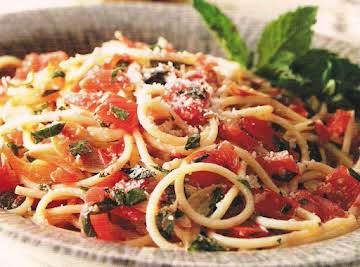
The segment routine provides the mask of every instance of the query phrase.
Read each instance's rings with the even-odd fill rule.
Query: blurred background
[[[318,22],[315,28],[316,32],[350,42],[354,45],[360,46],[360,0],[293,0],[289,1],[279,0],[211,0],[216,3],[226,11],[236,12],[248,16],[268,20],[285,11],[300,5],[315,5],[319,6]],[[53,7],[80,5],[89,5],[103,3],[118,2],[116,3],[126,2],[125,0],[10,0],[0,0],[1,7],[0,14],[25,10]],[[148,0],[146,2],[188,3],[192,1],[188,0]],[[137,0],[127,0],[128,2],[141,2]]]

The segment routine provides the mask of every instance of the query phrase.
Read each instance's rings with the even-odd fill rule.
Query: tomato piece
[[[347,111],[339,109],[328,119],[327,126],[329,132],[336,137],[340,137],[340,136],[344,135],[345,132],[348,124],[351,118],[351,114]]]
[[[108,187],[108,188],[112,187],[118,182],[126,177],[124,173],[119,171],[111,175],[107,176],[105,180],[101,182],[96,185],[98,187]]]
[[[51,172],[50,176],[54,182],[55,183],[73,183],[79,181],[83,176],[80,172],[78,173],[70,173],[61,168],[57,168],[57,169]]]
[[[327,176],[325,182],[317,188],[316,193],[326,198],[340,206],[344,210],[348,210],[351,206],[360,193],[360,183],[354,178],[349,174],[348,169],[344,166],[340,166],[332,173]]]
[[[233,148],[231,144],[223,143],[219,147],[212,151],[208,152],[203,151],[196,153],[192,156],[192,160],[196,160],[202,157],[208,156],[202,160],[202,162],[209,163],[217,164],[230,170],[236,173],[240,169],[240,165],[239,158]],[[189,184],[199,187],[203,188],[215,184],[224,184],[231,185],[231,183],[225,178],[215,173],[202,171],[198,171],[200,172],[195,172],[190,175]]]
[[[113,144],[106,148],[101,148],[97,150],[98,153],[100,158],[105,166],[107,166],[113,159],[113,157],[117,157],[118,156],[123,152],[124,148],[124,144],[119,142],[120,143]]]
[[[88,73],[79,83],[80,88],[87,92],[111,92],[116,93],[120,90],[127,90],[132,86],[129,79],[120,71],[117,73],[116,77],[112,77],[112,69],[104,69],[97,66],[88,72]]]
[[[174,112],[183,120],[189,124],[193,126],[201,125],[207,122],[206,116],[204,116],[205,110],[209,105],[209,96],[207,92],[199,87],[198,85],[188,86],[179,82],[174,84],[170,90],[165,94],[164,99],[171,107]]]
[[[233,122],[227,123],[229,122],[221,122],[219,129],[219,135],[222,139],[227,140],[235,144],[248,151],[254,151],[257,146],[258,148],[259,144],[256,140],[243,130],[240,127],[238,123]]]
[[[261,228],[261,226],[255,223],[245,223],[242,225],[233,227],[227,230],[226,231],[227,235],[232,237],[239,238],[257,238],[269,236],[271,234],[265,228]]]
[[[104,187],[100,187],[96,186],[91,188],[86,192],[85,199],[85,203],[91,205],[102,201],[109,195],[105,192]]]
[[[301,99],[297,98],[295,99],[289,103],[289,108],[291,109],[300,115],[304,117],[306,117],[308,116],[308,112],[306,110],[304,106],[304,102]]]
[[[111,222],[107,213],[103,213],[101,214],[93,214],[89,216],[91,224],[93,227],[96,233],[97,238],[108,241],[122,241],[134,238],[136,236],[132,233],[124,229],[120,226],[116,225]]]
[[[133,207],[122,206],[118,206],[120,207],[117,207],[110,212],[112,216],[117,216],[124,219],[128,220],[133,223],[136,224],[141,223],[145,223],[145,213],[142,212]]]
[[[12,171],[10,166],[8,163],[6,156],[3,153],[1,156],[0,179],[0,193],[13,191],[20,182],[19,178],[16,176],[15,172]]]
[[[64,98],[64,102],[67,104],[78,106],[91,111],[94,111],[99,104],[100,104],[99,101],[103,94],[101,92],[93,93],[80,92],[78,93],[74,93],[65,95]]]
[[[298,205],[295,201],[289,198],[283,196],[269,189],[265,189],[262,191],[259,190],[255,191],[255,211],[260,215],[272,218],[278,219],[287,220],[293,217],[296,209]]]
[[[321,120],[316,120],[315,123],[315,130],[318,136],[318,140],[320,144],[322,144],[327,143],[330,139],[330,133],[327,127],[323,124]]]
[[[327,199],[321,197],[316,195],[314,195],[309,192],[305,190],[300,190],[295,194],[294,198],[300,205],[303,208],[315,214],[320,217],[323,222],[325,222],[337,217],[345,217],[346,213],[336,204]]]
[[[111,128],[120,128],[128,132],[132,132],[138,127],[137,108],[136,103],[130,101],[122,97],[113,95],[107,98],[104,103],[97,108],[96,115],[99,120],[105,123],[110,125]],[[126,116],[122,118],[120,118],[110,111],[112,111],[114,107],[121,110],[125,112]]]
[[[19,146],[22,145],[23,145],[23,135],[21,131],[17,130],[13,130],[12,132],[7,135],[7,136],[14,144]]]
[[[253,137],[262,143],[267,148],[271,150],[275,149],[274,148],[273,143],[273,138],[274,132],[269,122],[264,120],[261,120],[251,116],[247,116],[249,117],[245,117],[241,118],[240,122],[240,126],[248,133]]]

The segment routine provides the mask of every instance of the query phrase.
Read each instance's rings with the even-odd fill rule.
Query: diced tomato
[[[98,91],[106,92],[110,92],[117,93],[120,89],[126,90],[132,87],[129,79],[120,71],[118,71],[116,77],[112,77],[112,70],[108,69],[104,69],[97,66],[91,70],[89,72],[85,77],[85,78],[81,80],[79,84],[80,88],[88,92],[100,92]]]
[[[192,126],[196,126],[201,125],[207,122],[207,118],[204,116],[205,108],[209,107],[208,93],[197,87],[197,85],[192,86],[188,86],[184,84],[179,82],[179,83],[174,84],[164,97],[164,100],[169,103],[173,111],[182,119]]]
[[[280,152],[271,152],[264,156],[261,156],[257,157],[257,159],[264,169],[268,172],[270,176],[275,175],[279,175],[281,176],[287,173],[299,174],[299,168],[296,163],[292,155],[289,154],[288,151],[282,151]]]
[[[16,175],[11,169],[9,164],[8,163],[6,156],[2,154],[1,157],[0,177],[0,193],[5,192],[13,191],[14,190],[16,186],[20,184],[19,178]]]
[[[7,136],[14,144],[19,146],[22,145],[23,145],[23,136],[21,131],[17,130],[13,130],[12,132],[7,135]]]
[[[298,205],[295,201],[289,198],[283,196],[269,189],[265,189],[262,191],[259,190],[255,191],[255,211],[260,215],[272,218],[278,219],[287,220],[293,217],[296,209]]]
[[[118,206],[110,212],[112,216],[117,216],[121,218],[125,219],[135,224],[141,223],[145,223],[145,213],[142,212],[138,210],[133,207],[123,206]]]
[[[315,123],[315,130],[318,136],[318,140],[320,144],[322,144],[327,143],[330,139],[330,133],[328,129],[323,123],[321,120],[316,120]]]
[[[57,51],[55,52],[45,53],[41,54],[33,53],[26,55],[22,63],[22,66],[17,69],[15,77],[19,79],[25,79],[28,73],[31,72],[37,72],[44,68],[49,64],[52,64],[57,65],[62,61],[68,59],[68,55],[65,52],[61,51]]]
[[[348,124],[351,118],[351,114],[347,111],[339,109],[329,118],[329,119],[327,123],[327,127],[330,134],[335,136],[338,137],[343,136],[345,132]]]
[[[304,102],[301,99],[297,98],[290,102],[288,107],[297,113],[304,117],[306,117],[308,116],[308,112],[306,110],[304,106]]]
[[[97,238],[108,241],[122,241],[134,238],[136,236],[132,233],[124,229],[120,226],[116,225],[111,222],[107,213],[104,213],[100,214],[94,214],[89,216],[90,218],[91,225],[92,225],[96,233]]]
[[[96,115],[99,120],[107,124],[110,124],[110,128],[120,128],[128,132],[132,132],[138,127],[137,108],[136,103],[130,101],[124,98],[119,96],[114,95],[107,98],[97,109]],[[120,118],[116,116],[112,111],[111,113],[113,107],[120,109],[125,112],[127,118]]]
[[[256,91],[248,86],[244,85],[238,85],[234,83],[229,86],[229,92],[233,94],[233,95],[245,97],[249,96],[253,96],[256,95]]]
[[[261,120],[251,116],[247,116],[249,117],[245,117],[241,118],[240,122],[240,126],[248,133],[263,144],[267,149],[273,150],[273,138],[274,132],[269,122],[264,120]]]
[[[124,144],[119,142],[120,143],[113,144],[106,148],[102,148],[98,149],[98,153],[100,158],[105,166],[106,166],[112,161],[113,157],[114,156],[118,156],[123,152],[124,148]]]
[[[239,124],[235,122],[221,122],[219,129],[219,135],[222,139],[227,140],[235,144],[248,151],[254,151],[257,146],[258,148],[259,144],[253,137],[250,136],[250,135],[240,128]]]
[[[103,201],[108,195],[104,190],[104,187],[100,187],[96,186],[91,188],[86,192],[85,199],[85,203],[89,204],[90,205]]]
[[[129,64],[133,61],[129,55],[124,54],[120,55],[121,54],[115,54],[111,59],[109,63],[105,63],[103,67],[105,68],[103,69],[108,69],[112,70],[118,66],[119,66],[119,62],[120,64],[123,63]]]
[[[348,210],[351,206],[360,193],[360,183],[354,178],[349,174],[348,170],[345,166],[341,166],[332,173],[327,176],[325,182],[317,188],[316,193],[326,198],[340,206],[344,210]]]
[[[239,238],[257,238],[269,236],[270,234],[265,228],[261,228],[259,224],[253,223],[245,223],[242,225],[233,227],[227,230],[226,231],[227,235],[232,237]]]
[[[121,180],[122,180],[126,177],[124,173],[119,171],[111,175],[107,176],[105,180],[101,182],[96,185],[98,187],[109,187],[109,188],[114,186],[115,184]]]
[[[240,169],[240,165],[239,158],[231,145],[227,143],[222,143],[219,147],[212,151],[208,152],[202,152],[196,153],[192,156],[192,160],[196,160],[196,159],[205,155],[209,155],[201,162],[212,163],[217,164],[230,170],[236,173]],[[209,172],[199,171],[201,172],[196,172],[192,173],[189,180],[189,184],[203,188],[209,186],[213,184],[223,184],[221,183],[230,184],[227,179],[215,173]]]
[[[74,93],[65,95],[64,98],[65,103],[81,107],[90,111],[94,111],[99,104],[100,104],[99,101],[102,96],[102,92],[92,93],[81,92],[77,93]]]
[[[70,173],[61,168],[57,168],[57,169],[51,172],[50,176],[54,183],[73,183],[79,181],[83,176],[80,172],[72,173]]]
[[[346,213],[337,205],[329,200],[313,194],[305,190],[301,190],[296,192],[294,199],[299,203],[301,207],[315,214],[320,217],[323,222],[330,220],[337,217],[345,217]]]

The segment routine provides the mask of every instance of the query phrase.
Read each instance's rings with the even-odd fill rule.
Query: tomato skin
[[[101,121],[107,124],[110,124],[110,128],[120,128],[126,131],[131,133],[138,127],[137,108],[136,103],[128,101],[128,100],[120,96],[112,95],[105,100],[103,104],[98,107],[96,113],[96,117]],[[128,118],[122,120],[114,115],[111,111],[111,107],[116,107],[125,110],[128,114]]]
[[[119,206],[115,208],[110,212],[112,216],[118,216],[118,217],[126,219],[135,224],[141,223],[145,223],[145,213],[142,212],[133,207],[121,206]]]
[[[207,118],[204,115],[205,110],[209,105],[209,99],[208,101],[209,96],[207,92],[205,94],[204,99],[194,98],[185,94],[192,88],[180,82],[173,85],[169,91],[163,97],[166,102],[170,105],[172,109],[181,119],[185,121],[189,124],[193,126],[203,125],[207,122]]]
[[[308,117],[308,113],[305,108],[304,106],[304,102],[301,99],[297,98],[290,102],[288,107],[300,115],[304,117]]]
[[[332,136],[338,137],[343,136],[345,132],[348,124],[351,118],[351,116],[349,112],[344,110],[338,109],[337,109],[335,113],[330,117],[327,123],[327,127]]]
[[[108,241],[122,241],[130,239],[135,237],[135,235],[119,226],[120,225],[116,225],[111,222],[107,213],[103,213],[101,214],[93,214],[89,216],[91,224],[93,227],[96,233],[97,238]]]
[[[236,144],[242,148],[248,151],[254,151],[256,147],[260,146],[259,145],[259,144],[256,140],[243,130],[240,127],[237,123],[233,122],[228,123],[226,122],[221,122],[220,124],[219,131],[219,135],[222,139],[227,140]]]
[[[113,155],[119,156],[123,151],[124,149],[124,144],[119,142],[120,143],[113,144],[106,148],[101,148],[97,150],[98,154],[104,165],[105,166],[106,166],[112,161],[113,157]]]
[[[337,205],[329,200],[313,194],[305,190],[300,190],[295,193],[294,199],[299,202],[300,206],[305,209],[315,214],[321,218],[322,222],[326,222],[334,218],[339,217],[345,217],[346,213]]]
[[[257,190],[255,192],[255,211],[260,215],[276,219],[287,220],[293,217],[296,209],[298,205],[295,201],[289,198],[283,196],[269,189],[264,189],[263,191]],[[286,206],[287,208],[286,212],[283,211]]]
[[[261,228],[259,224],[253,223],[245,223],[245,224],[238,226],[233,227],[227,230],[226,231],[227,235],[232,237],[239,238],[257,238],[269,236],[271,234],[265,229]]]
[[[344,166],[340,166],[332,173],[327,176],[324,184],[320,185],[316,190],[317,194],[326,198],[340,206],[344,210],[348,210],[351,206],[360,193],[360,183],[354,178],[349,174],[348,169]]]
[[[117,182],[126,178],[126,176],[123,172],[119,171],[111,175],[107,176],[105,180],[101,182],[96,185],[98,187],[106,187],[110,188],[114,186]]]
[[[318,136],[318,140],[320,144],[322,144],[327,143],[330,139],[330,133],[327,127],[323,124],[321,120],[316,120],[315,123],[315,130]]]
[[[68,94],[64,96],[64,100],[66,104],[70,104],[84,108],[93,112],[99,104],[99,101],[102,96],[102,92],[92,93],[80,92],[78,93]]]
[[[80,88],[87,92],[111,92],[116,93],[122,89],[127,89],[131,87],[130,81],[120,70],[117,74],[115,78],[112,77],[112,69],[104,69],[97,66],[88,72],[88,73],[79,83]]]
[[[240,123],[241,127],[248,133],[252,136],[259,141],[264,144],[265,147],[271,150],[274,150],[273,142],[272,137],[273,139],[274,132],[269,122],[264,120],[261,120],[251,116],[247,116],[249,117],[245,117],[241,118]]]
[[[227,143],[222,143],[219,147],[212,151],[208,152],[203,152],[203,151],[196,153],[192,156],[192,160],[198,158],[203,155],[208,154],[209,156],[201,162],[208,163],[212,163],[217,164],[230,170],[236,173],[240,169],[240,165],[239,158],[231,145]],[[190,175],[189,184],[199,187],[204,188],[211,185],[216,184],[224,184],[231,185],[231,183],[225,178],[215,173],[203,171],[198,171],[200,172],[195,172]]]
[[[3,155],[1,155],[1,159],[0,176],[0,193],[13,191],[16,187],[16,186],[20,184],[20,180],[19,179],[16,175],[11,169],[7,161],[7,158]]]
[[[261,156],[257,157],[257,159],[264,169],[268,172],[270,176],[275,175],[283,175],[288,172],[292,173],[299,174],[299,168],[296,163],[292,155],[289,155],[288,151],[282,151],[280,152],[271,152],[265,156]]]
[[[85,199],[85,203],[89,204],[90,205],[103,201],[108,195],[105,191],[105,187],[100,187],[96,186],[91,188],[86,192]]]

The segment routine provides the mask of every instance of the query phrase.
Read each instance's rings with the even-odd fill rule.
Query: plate
[[[11,54],[22,56],[32,51],[41,52],[55,50],[64,50],[71,54],[88,52],[103,42],[112,38],[114,30],[120,30],[131,39],[154,43],[158,36],[163,36],[171,42],[180,50],[186,49],[192,52],[200,51],[217,55],[222,55],[196,13],[189,6],[176,4],[128,4],[52,9],[15,13],[0,17],[0,55]],[[195,253],[161,250],[153,248],[134,248],[85,238],[76,233],[49,226],[38,226],[30,220],[0,211],[0,232],[9,238],[33,247],[42,247],[52,254],[58,254],[89,261],[129,266],[167,267],[172,266],[211,266],[215,267],[226,266],[268,267],[277,266],[288,267],[313,266],[348,266],[360,263],[360,230],[334,239],[290,248],[280,248],[268,250],[239,252]],[[360,50],[355,46],[323,36],[316,35],[314,42],[315,46],[329,49],[351,59],[354,63],[360,63]],[[234,13],[230,13],[248,44],[253,47],[264,23]]]

